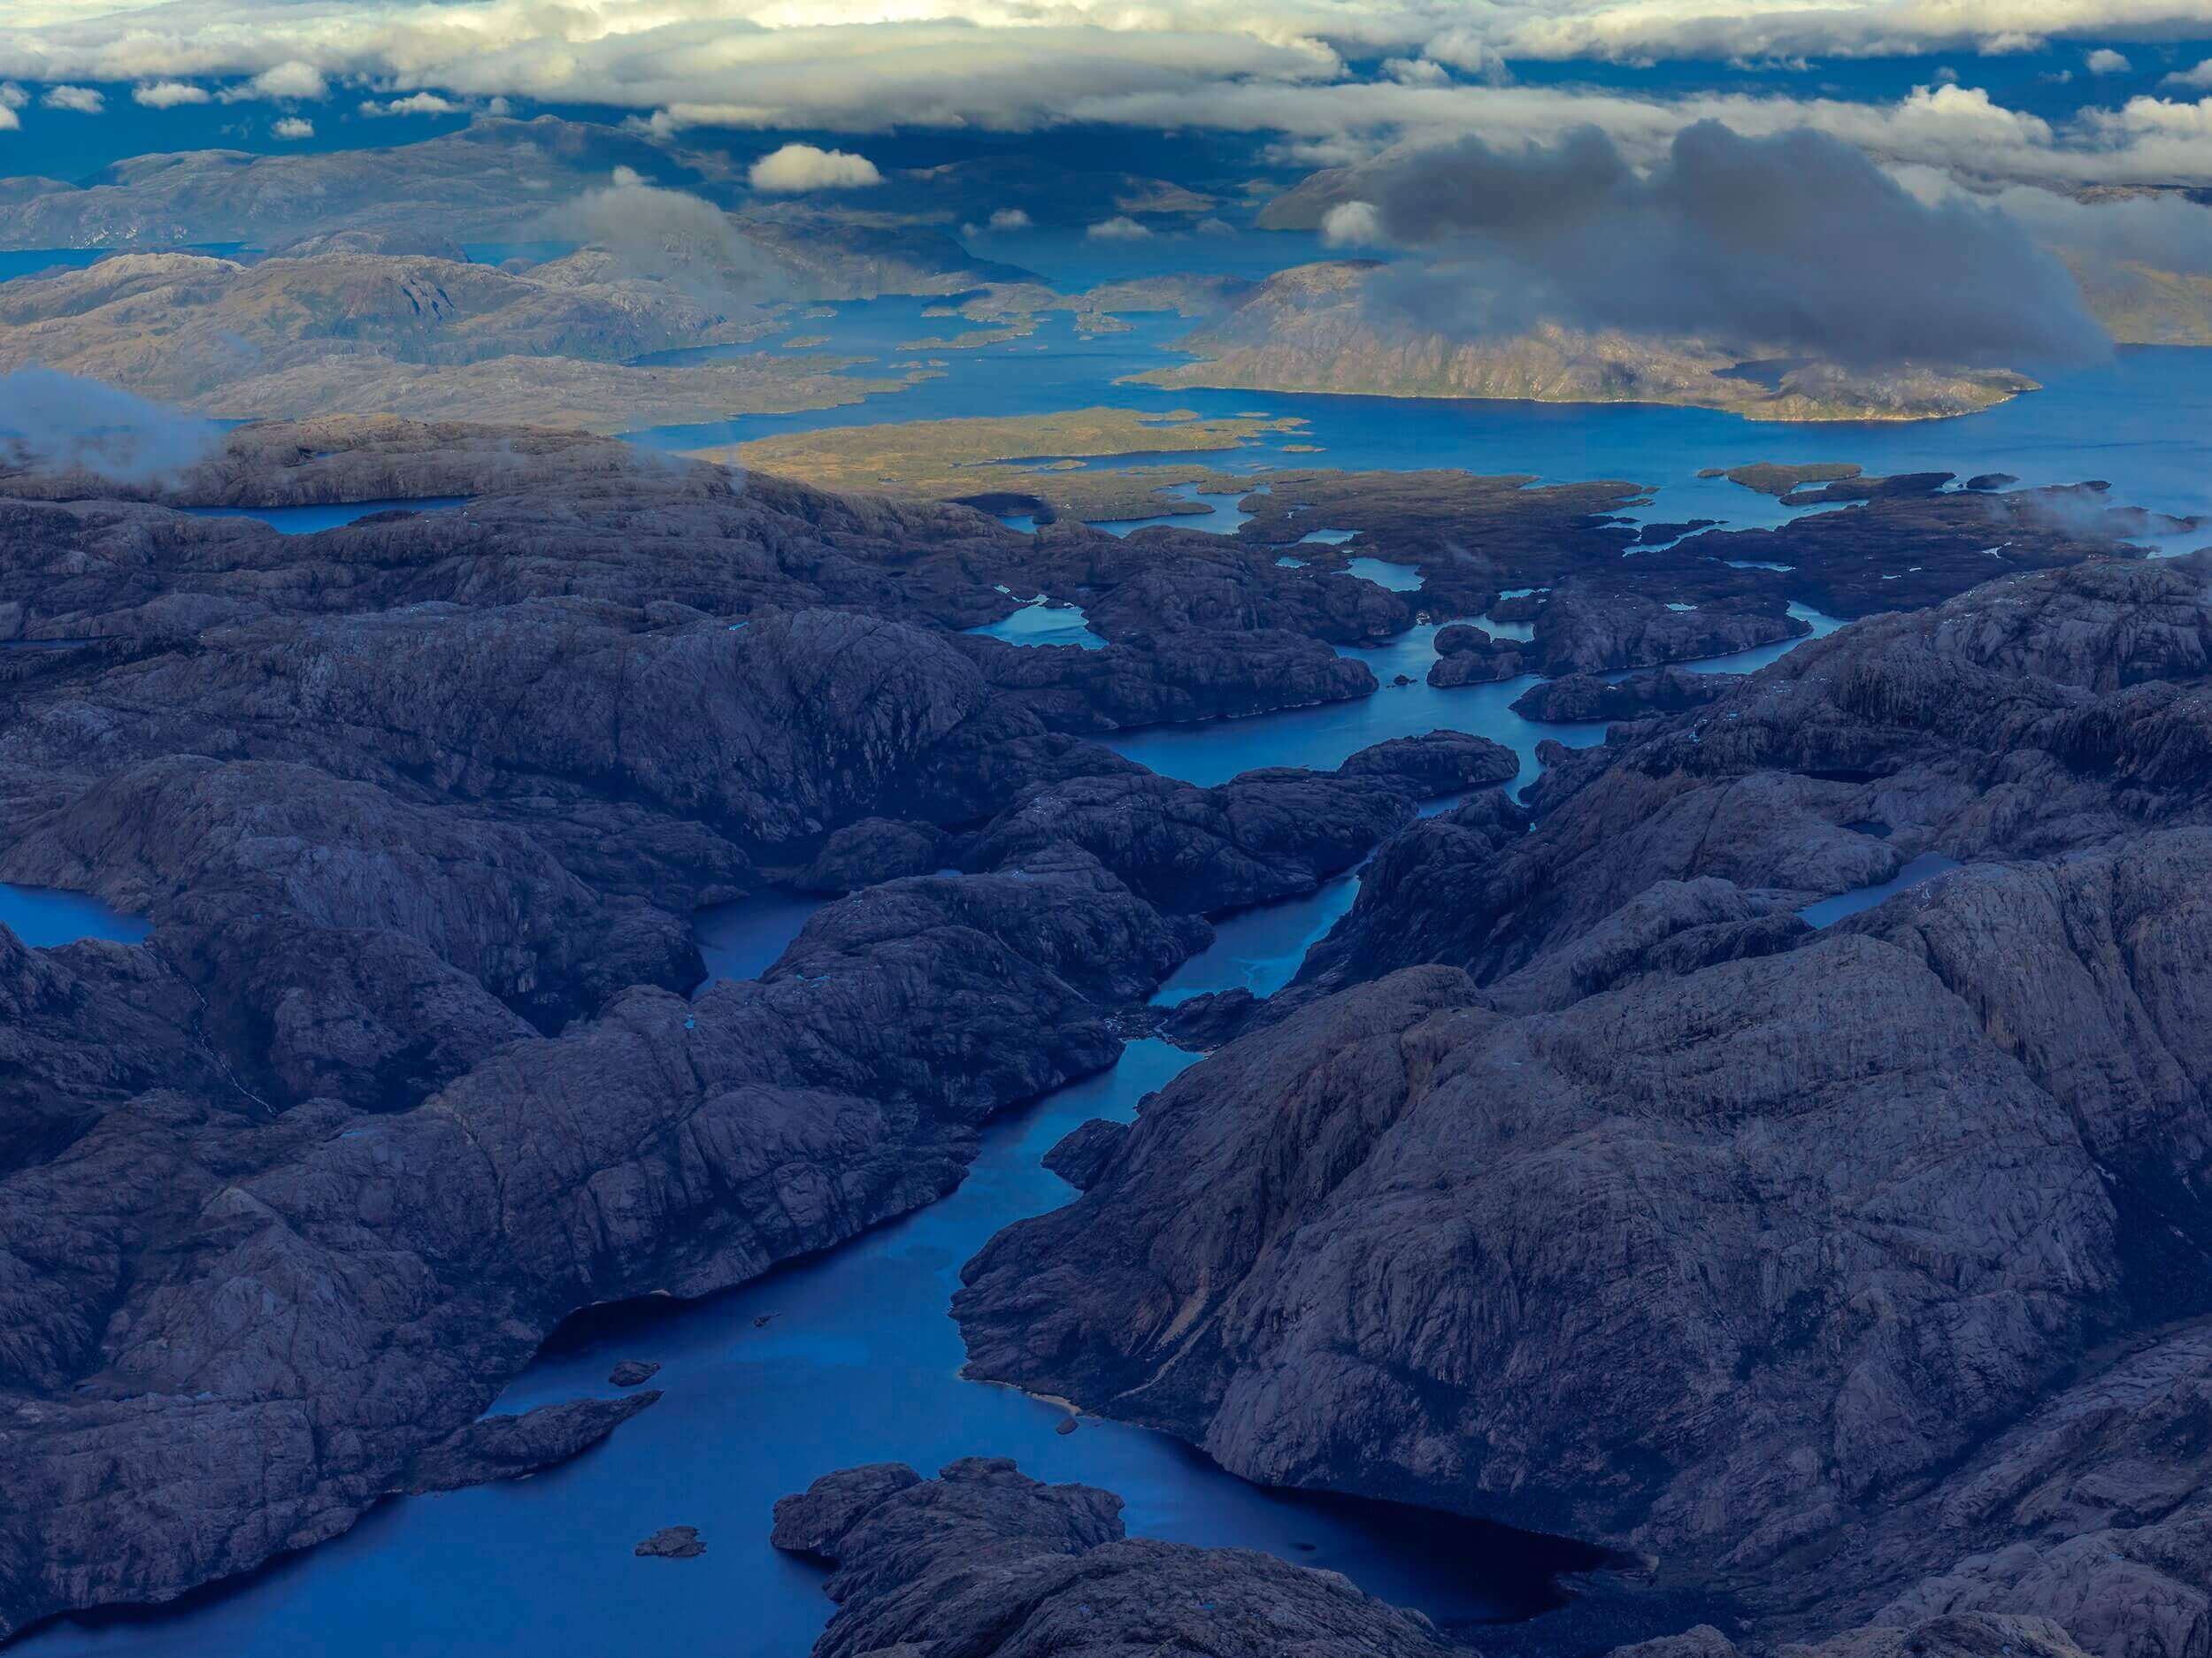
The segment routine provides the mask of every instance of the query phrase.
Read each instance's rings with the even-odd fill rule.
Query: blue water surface
[[[57,947],[85,939],[100,939],[126,943],[142,942],[152,929],[143,918],[119,913],[92,895],[58,889],[0,883],[0,920],[27,945],[37,948]]]
[[[1485,475],[1531,475],[1544,483],[1616,480],[1655,490],[1651,503],[1624,514],[1640,522],[1715,518],[1732,527],[1774,526],[1805,511],[1701,472],[1757,462],[1853,462],[1872,474],[1929,471],[2013,473],[2026,486],[2109,480],[2115,500],[2185,516],[2212,512],[2212,353],[2184,348],[2124,348],[2102,364],[2045,371],[2046,388],[1970,418],[1928,421],[1771,423],[1713,411],[1648,404],[1559,404],[1496,400],[1416,399],[1191,388],[1168,389],[1125,382],[1124,377],[1188,358],[1171,344],[1194,325],[1167,313],[1131,316],[1132,332],[1082,340],[1067,313],[1045,314],[1033,337],[978,350],[927,353],[941,376],[846,407],[656,429],[631,435],[659,448],[685,449],[829,427],[985,415],[1042,414],[1108,404],[1159,415],[1183,409],[1210,418],[1242,415],[1296,418],[1304,425],[1210,454],[1110,457],[1105,466],[1199,460],[1233,470],[1460,468]],[[838,305],[833,318],[793,327],[829,336],[826,355],[878,354],[884,361],[851,371],[867,376],[918,354],[898,352],[896,343],[957,321],[921,316],[935,300],[889,298]]]
[[[84,269],[120,253],[153,251],[186,252],[225,258],[243,249],[243,242],[204,243],[168,249],[119,249],[104,247],[11,250],[0,250],[0,281],[65,270]]]
[[[1815,927],[1824,927],[1847,917],[1871,909],[1891,897],[1950,871],[1962,867],[1959,862],[1941,854],[1930,852],[1909,859],[1889,880],[1821,900],[1797,911],[1798,916]]]
[[[1085,610],[1079,606],[1050,603],[1044,595],[1037,595],[1002,619],[964,630],[968,633],[1023,646],[1072,645],[1086,649],[1102,649],[1109,641],[1090,628]]]
[[[402,498],[280,507],[188,507],[180,510],[193,516],[213,518],[248,518],[265,522],[281,533],[308,533],[341,526],[374,513],[394,510],[431,511],[465,505],[467,496],[442,496],[436,497]]]
[[[694,932],[708,971],[705,985],[722,979],[756,979],[779,958],[809,918],[829,901],[825,895],[768,887],[736,901],[703,909],[694,915]]]

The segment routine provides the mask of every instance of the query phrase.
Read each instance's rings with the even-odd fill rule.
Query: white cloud
[[[754,163],[747,174],[751,189],[767,193],[795,193],[822,189],[842,189],[872,186],[883,181],[876,166],[863,156],[838,150],[826,150],[804,143],[789,143]]]
[[[872,133],[902,126],[1005,131],[1110,120],[1265,134],[1276,158],[1318,165],[1357,159],[1396,141],[1466,132],[1508,142],[1555,136],[1563,124],[1595,121],[1632,153],[1647,155],[1687,121],[1712,117],[1754,133],[1806,124],[1850,138],[1892,165],[1936,165],[1995,180],[2184,183],[2212,182],[2212,142],[2166,127],[2085,119],[2054,131],[1970,111],[1822,97],[1611,92],[1572,79],[1544,87],[1503,85],[1509,61],[1588,58],[1635,64],[1685,56],[1758,64],[1943,52],[1970,67],[1976,53],[2053,49],[2078,69],[2086,52],[2127,48],[2212,35],[2212,0],[0,0],[0,76],[78,85],[136,83],[142,102],[206,101],[205,84],[258,97],[307,97],[314,85],[374,84],[371,114],[497,112],[508,99],[608,104],[664,136],[696,126]],[[2175,86],[2212,92],[2212,73],[2186,71]],[[1346,64],[1388,64],[1388,73],[1356,79]]]
[[[357,107],[361,115],[373,118],[400,117],[413,115],[445,115],[463,112],[465,106],[434,92],[422,91],[380,104],[373,100],[362,102]]]
[[[311,120],[298,117],[284,117],[272,123],[271,131],[276,138],[290,141],[305,140],[313,136],[315,129]]]
[[[1323,240],[1332,247],[1380,245],[1384,239],[1377,211],[1371,203],[1363,201],[1348,201],[1332,207],[1323,217],[1321,226]]]
[[[28,96],[21,88],[12,83],[0,83],[0,132],[15,131],[20,129],[20,122],[16,111],[28,101]]]
[[[1386,60],[1382,65],[1384,74],[1401,84],[1438,86],[1449,84],[1452,77],[1440,63],[1426,58],[1415,59],[1394,58]]]
[[[1125,214],[1089,225],[1085,232],[1087,238],[1102,241],[1136,241],[1149,238],[1153,233],[1143,225]]]
[[[2123,54],[2108,48],[2101,48],[2089,51],[2084,58],[2085,65],[2092,74],[2127,73],[2131,67],[2130,60]]]
[[[2174,87],[2212,88],[2212,59],[2206,59],[2191,70],[2173,73],[2165,77],[2163,84]]]
[[[48,108],[90,115],[102,114],[105,105],[104,95],[98,89],[64,84],[48,87],[41,101]]]
[[[133,102],[150,108],[165,109],[185,105],[206,104],[212,97],[205,88],[177,81],[159,81],[140,84],[133,91]]]
[[[1017,207],[995,210],[990,216],[987,227],[993,232],[1009,232],[1031,228],[1033,224],[1032,218],[1025,210]]]
[[[1443,30],[1425,43],[1425,56],[1440,63],[1471,73],[1494,73],[1504,67],[1495,46],[1471,26],[1460,25]]]
[[[313,66],[296,58],[273,66],[255,76],[249,84],[257,96],[272,99],[319,100],[326,96],[328,89],[323,74]]]

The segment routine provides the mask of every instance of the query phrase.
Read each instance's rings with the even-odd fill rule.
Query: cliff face
[[[1239,304],[1185,336],[1178,344],[1204,360],[1152,372],[1141,378],[1152,384],[1354,393],[1397,396],[1677,403],[1725,410],[1758,418],[1790,421],[1933,418],[1974,412],[2034,387],[2018,374],[1928,366],[1867,372],[1831,364],[1774,360],[1702,342],[1578,330],[1548,324],[1524,336],[1458,339],[1421,325],[1386,300],[1383,267],[1356,260],[1300,267],[1271,277]]]

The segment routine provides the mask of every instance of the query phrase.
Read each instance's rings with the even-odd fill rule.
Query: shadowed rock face
[[[1021,1475],[1009,1459],[964,1458],[926,1482],[902,1464],[882,1464],[832,1473],[775,1505],[774,1546],[826,1559],[836,1568],[825,1587],[840,1608],[813,1650],[817,1658],[924,1650],[1017,1655],[1061,1654],[1095,1658],[1139,1651],[1171,1650],[1217,1658],[1279,1658],[1279,1654],[1356,1654],[1360,1658],[1438,1658],[1450,1651],[1425,1619],[1365,1595],[1339,1574],[1298,1567],[1253,1550],[1203,1548],[1126,1537],[1118,1495],[1083,1485],[1047,1485]]]
[[[1996,1053],[1978,1054],[1969,1011],[1884,946],[1841,939],[1515,1019],[1482,1010],[1463,974],[1417,969],[1317,1004],[1229,1048],[1164,1092],[1079,1203],[1010,1230],[972,1263],[959,1308],[977,1370],[1179,1431],[1238,1472],[1275,1484],[1357,1484],[1372,1493],[1691,1548],[1775,1508],[1859,1496],[1953,1455],[1978,1425],[2000,1421],[2077,1351],[2116,1273],[2111,1208],[2063,1113]],[[1820,1465],[1793,1466],[1791,1452],[1809,1437],[1827,1449]]]
[[[974,1370],[1179,1433],[1247,1477],[1417,1501],[1653,1550],[1653,1589],[1694,1585],[1736,1595],[1762,1637],[1831,1637],[1834,1651],[2065,1650],[2070,1639],[2108,1658],[2203,1651],[2212,1593],[2201,1495],[2212,1438],[2202,1331],[2212,1297],[2212,1063],[2195,1011],[2211,994],[2202,692],[2212,628],[2201,562],[2101,563],[1987,585],[1930,612],[1878,618],[1805,648],[1696,707],[1616,728],[1601,748],[1550,754],[1530,832],[1494,799],[1407,826],[1369,864],[1356,907],[1275,1004],[1236,1010],[1244,1034],[1148,1101],[1133,1129],[1066,1146],[1085,1194],[1066,1209],[1010,1227],[970,1263],[957,1307]],[[1931,848],[1980,860],[1822,930],[1793,913],[1812,898],[1877,884]]]

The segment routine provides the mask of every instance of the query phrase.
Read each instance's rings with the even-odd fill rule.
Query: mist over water
[[[122,484],[147,484],[177,474],[215,452],[223,427],[213,420],[177,411],[103,382],[33,365],[0,376],[0,464],[20,470],[58,471],[84,470]]]

